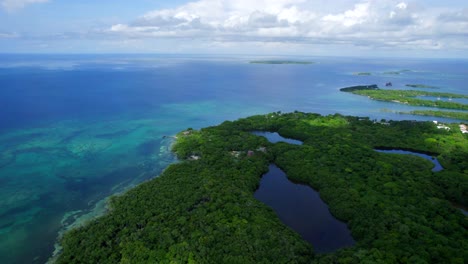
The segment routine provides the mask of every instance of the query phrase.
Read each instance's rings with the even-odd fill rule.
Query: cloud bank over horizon
[[[468,51],[468,7],[432,6],[429,1],[393,0],[330,1],[318,0],[311,1],[303,0],[199,0],[187,2],[166,8],[159,8],[142,13],[134,18],[77,32],[69,32],[60,35],[62,39],[91,39],[101,45],[107,45],[111,48],[124,50],[132,48],[144,51],[173,50],[183,52],[189,49],[203,52],[217,50],[221,52],[249,50],[254,53],[258,50],[278,50],[303,52],[309,50],[339,50],[346,49],[388,51],[427,52],[448,50],[454,52]],[[6,9],[21,8],[28,4],[39,2],[46,2],[49,0],[5,0],[1,2]],[[2,32],[0,27],[0,37],[19,36],[16,32]]]
[[[464,41],[468,33],[468,10],[453,11],[449,10],[439,13],[435,13],[419,4],[388,0],[371,0],[358,2],[348,9],[332,13],[322,12],[303,0],[248,1],[244,0],[201,0],[170,9],[150,11],[128,24],[116,24],[111,26],[107,32],[132,38],[182,37],[203,38],[226,42],[260,41],[267,42],[293,42],[317,44],[349,44],[356,46],[436,49],[451,48],[466,49],[468,44]]]

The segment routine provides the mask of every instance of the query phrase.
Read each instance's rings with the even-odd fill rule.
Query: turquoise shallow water
[[[310,65],[269,65],[249,64],[250,57],[151,56],[143,55],[0,55],[0,181],[0,263],[45,263],[55,249],[54,244],[60,232],[84,222],[105,211],[105,198],[112,194],[121,192],[155,176],[175,160],[169,150],[171,140],[162,136],[171,135],[189,127],[196,128],[217,124],[225,120],[274,111],[306,111],[324,114],[342,113],[348,115],[369,116],[373,118],[433,120],[434,118],[395,114],[381,109],[408,111],[418,108],[367,100],[366,98],[339,92],[339,88],[361,84],[384,84],[390,80],[396,89],[410,83],[420,83],[440,87],[439,91],[468,94],[464,87],[468,80],[468,62],[449,60],[369,60],[346,58],[306,58],[318,63]],[[355,76],[354,72],[371,72],[372,76]],[[384,73],[407,69],[399,74]]]

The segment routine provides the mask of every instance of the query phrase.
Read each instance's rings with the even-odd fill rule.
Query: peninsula
[[[468,110],[468,104],[451,101],[453,98],[468,99],[468,95],[438,92],[433,92],[417,90],[405,90],[383,89],[378,88],[378,86],[374,84],[375,85],[364,85],[341,88],[340,91],[345,92],[349,92],[358,95],[366,96],[371,99],[376,100],[410,105],[415,106],[431,107],[445,109],[459,110],[464,111]],[[462,119],[466,120],[467,112],[441,111],[425,110],[411,111],[409,114],[423,115],[427,115]],[[437,98],[437,100],[430,100],[425,98]],[[448,98],[448,100],[441,100],[441,98]]]
[[[468,120],[468,112],[464,111],[444,111],[424,110],[412,110],[414,111],[406,112],[400,112],[398,113],[404,114],[419,115],[424,116],[443,117],[461,120]]]
[[[439,87],[430,85],[418,84],[406,84],[407,87],[415,88],[428,89],[439,89]]]
[[[198,130],[189,130],[179,133],[173,150],[181,161],[168,167],[160,176],[142,184],[124,194],[111,199],[109,213],[64,235],[61,241],[63,250],[56,263],[463,263],[467,255],[468,219],[454,204],[468,206],[468,137],[456,129],[440,130],[431,122],[371,120],[367,118],[336,115],[325,115],[297,112],[285,114],[278,112],[225,122],[219,125]],[[313,187],[328,206],[333,216],[347,223],[356,244],[330,253],[316,254],[313,247],[283,223],[269,207],[253,197],[262,176],[268,171],[269,164],[275,164],[284,171],[289,179]],[[444,169],[436,172],[432,170],[433,164],[428,160],[411,155],[381,153],[377,149],[401,149],[429,153],[437,157]],[[262,136],[254,135],[252,131],[276,132],[287,138],[299,140],[304,143],[299,145],[282,142],[272,143]],[[447,124],[456,128],[459,124]]]
[[[299,64],[303,65],[314,64],[314,62],[308,61],[301,61],[283,60],[258,60],[254,61],[250,61],[251,64]]]

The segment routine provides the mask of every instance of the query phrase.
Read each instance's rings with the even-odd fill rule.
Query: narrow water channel
[[[281,221],[301,235],[307,241],[313,245],[316,252],[321,253],[331,252],[346,247],[353,246],[355,242],[351,235],[350,231],[345,223],[338,220],[331,214],[326,204],[321,199],[318,192],[308,186],[294,183],[289,181],[285,173],[275,165],[271,164],[269,168],[269,172],[264,175],[260,183],[260,187],[254,194],[255,198],[269,206],[275,211]]]
[[[426,154],[412,151],[397,149],[383,150],[385,149],[376,149],[377,152],[393,154],[416,155],[415,156],[421,157],[432,162],[434,165],[433,169],[431,170],[434,172],[442,171],[444,169],[437,159],[437,158],[431,156]]]

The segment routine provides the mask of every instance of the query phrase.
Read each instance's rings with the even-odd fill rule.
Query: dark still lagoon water
[[[345,247],[353,246],[355,242],[346,224],[336,219],[330,212],[327,206],[321,199],[318,192],[306,185],[296,184],[289,181],[285,173],[275,165],[270,165],[269,172],[262,177],[259,188],[254,195],[257,200],[261,201],[271,207],[277,214],[281,221],[301,235],[303,238],[314,246],[314,250],[318,253],[330,252]]]
[[[409,111],[419,108],[389,103],[380,102],[338,91],[343,87],[362,84],[384,84],[391,81],[394,88],[403,87],[407,84],[418,83],[440,87],[439,91],[467,94],[468,72],[468,61],[443,60],[363,59],[341,58],[284,58],[313,60],[318,63],[309,65],[279,65],[249,64],[255,57],[212,57],[190,56],[124,55],[0,55],[0,193],[0,263],[45,263],[52,253],[57,236],[66,229],[84,222],[105,211],[105,198],[112,194],[124,191],[159,174],[174,158],[168,148],[172,142],[163,135],[172,135],[188,127],[198,128],[251,115],[277,111],[287,112],[296,110],[326,114],[340,113],[347,115],[370,116],[371,118],[432,120],[432,118],[395,114],[383,109]],[[386,75],[384,72],[408,69],[398,75]],[[356,76],[354,72],[370,72],[371,76]]]

